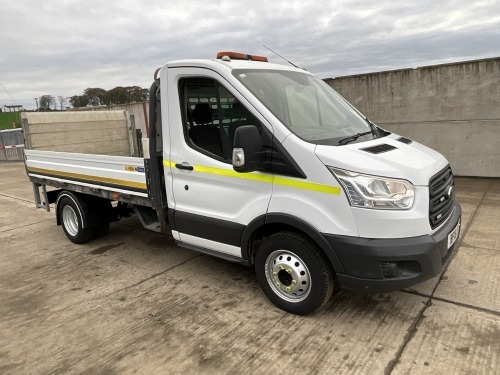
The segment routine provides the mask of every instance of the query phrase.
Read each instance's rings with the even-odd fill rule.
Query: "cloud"
[[[87,87],[100,87],[110,89],[118,85],[135,85],[149,87],[155,69],[170,60],[188,58],[213,58],[218,50],[232,50],[269,55],[272,62],[285,63],[264,48],[265,44],[295,63],[324,78],[328,77],[418,66],[437,63],[500,56],[500,4],[495,1],[433,1],[405,2],[356,0],[335,2],[323,0],[313,2],[295,1],[225,1],[193,0],[189,2],[122,0],[101,1],[97,0],[65,0],[43,3],[33,0],[19,0],[3,4],[0,16],[0,104],[22,104],[29,109],[34,107],[34,98],[44,94],[68,96],[79,94]]]

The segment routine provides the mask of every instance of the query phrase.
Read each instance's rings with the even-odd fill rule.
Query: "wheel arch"
[[[291,215],[286,214],[270,213],[272,214],[263,215],[253,220],[245,229],[242,235],[241,248],[243,258],[249,260],[253,265],[257,247],[260,240],[280,231],[289,230],[299,233],[311,239],[323,252],[327,257],[333,269],[337,273],[344,273],[344,268],[335,250],[321,233],[315,228],[304,220]]]
[[[91,228],[110,221],[111,213],[111,201],[105,198],[98,197],[74,192],[67,190],[63,190],[58,195],[55,203],[56,219],[57,226],[62,224],[59,209],[60,201],[65,197],[73,201],[77,208],[80,219],[82,223],[82,229]]]

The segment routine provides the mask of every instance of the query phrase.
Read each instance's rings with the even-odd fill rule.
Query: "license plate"
[[[448,238],[448,249],[455,243],[459,236],[460,230],[460,221],[459,221],[454,229],[449,233]]]

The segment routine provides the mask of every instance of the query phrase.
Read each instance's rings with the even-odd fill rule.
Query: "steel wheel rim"
[[[62,218],[63,224],[66,230],[70,236],[74,237],[78,234],[78,230],[79,226],[78,223],[78,219],[76,213],[72,207],[68,205],[63,206],[62,214]]]
[[[265,265],[265,273],[266,279],[273,291],[281,298],[289,302],[297,303],[306,299],[310,293],[312,284],[310,273],[305,263],[302,259],[295,254],[287,250],[276,250],[267,257]]]

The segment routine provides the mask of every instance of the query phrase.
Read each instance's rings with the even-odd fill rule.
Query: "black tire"
[[[110,226],[110,222],[112,214],[112,206],[110,200],[100,199],[96,199],[93,203],[89,209],[93,212],[98,212],[100,217],[103,221],[101,223],[94,227],[94,233],[93,237],[96,239],[106,236],[109,232]]]
[[[96,239],[106,236],[109,232],[110,227],[110,223],[108,222],[105,223],[95,227],[94,228],[93,238]]]
[[[255,259],[255,267],[257,279],[264,293],[273,304],[285,311],[299,315],[306,315],[318,310],[330,299],[335,287],[335,280],[332,268],[326,257],[310,239],[295,232],[285,231],[274,234],[266,239],[258,248]]]
[[[77,204],[77,198],[73,195],[66,195],[61,198],[58,204],[58,214],[65,234],[73,243],[80,244],[88,242],[92,239],[94,232],[93,228],[83,228],[82,215],[85,215],[85,211]]]

